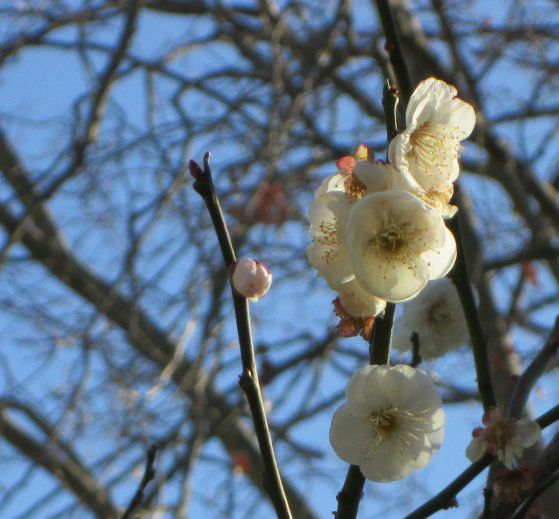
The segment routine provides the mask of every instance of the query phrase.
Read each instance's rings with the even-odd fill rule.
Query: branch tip
[[[210,163],[211,153],[208,151],[207,151],[204,156],[203,160],[204,166],[204,173],[210,176],[211,176],[211,172]]]

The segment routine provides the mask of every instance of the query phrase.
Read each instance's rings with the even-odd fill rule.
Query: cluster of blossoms
[[[458,158],[461,148],[460,141],[469,136],[475,124],[475,113],[470,105],[456,97],[457,89],[431,77],[422,82],[411,96],[406,113],[406,128],[389,143],[389,162],[374,160],[368,149],[361,144],[353,157],[344,157],[337,162],[338,172],[324,179],[316,194],[310,210],[310,229],[313,241],[307,251],[309,261],[339,296],[334,302],[336,314],[341,317],[340,330],[345,337],[358,334],[369,337],[375,317],[383,312],[387,302],[405,302],[417,297],[431,281],[443,278],[453,266],[456,258],[456,241],[444,222],[457,211],[450,201],[459,171]],[[392,481],[404,478],[412,471],[426,465],[443,442],[445,419],[440,396],[427,373],[409,366],[374,365],[361,368],[353,376],[346,390],[346,401],[334,414],[330,430],[330,442],[337,455],[346,462],[358,465],[365,478],[376,481]],[[446,279],[428,287],[420,305],[407,307],[399,329],[401,349],[409,348],[411,333],[419,334],[427,356],[438,356],[442,338],[445,352],[464,340],[468,331],[463,327],[455,329],[456,322],[464,320],[455,289]]]
[[[456,258],[456,242],[443,221],[455,214],[456,208],[449,204],[453,191],[453,183],[459,174],[458,159],[461,148],[460,141],[470,135],[475,123],[475,113],[471,105],[457,98],[455,88],[431,77],[422,82],[411,96],[406,113],[406,128],[389,143],[389,162],[375,161],[365,146],[360,146],[354,156],[338,160],[338,172],[326,178],[317,191],[310,212],[310,229],[313,241],[307,251],[308,259],[332,289],[339,293],[336,312],[345,311],[346,326],[349,318],[363,319],[382,313],[387,302],[402,302],[414,298],[425,288],[429,280],[443,278],[452,267]]]

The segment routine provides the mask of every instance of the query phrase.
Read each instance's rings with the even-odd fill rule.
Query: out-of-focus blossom
[[[522,455],[524,449],[531,446],[540,439],[541,431],[537,423],[527,418],[516,419],[505,417],[496,409],[492,409],[484,414],[482,421],[485,427],[475,429],[472,433],[473,438],[466,450],[467,457],[473,461],[480,459],[486,452],[493,455],[508,468],[514,468],[514,460]]]
[[[534,477],[534,470],[532,466],[524,466],[519,468],[511,469],[500,467],[496,472],[492,488],[494,493],[497,497],[501,496],[506,501],[513,504],[519,503],[524,493],[532,488],[535,482]]]
[[[255,221],[267,225],[280,226],[288,220],[290,216],[290,208],[286,200],[285,191],[283,187],[280,183],[268,182],[262,182],[253,196],[248,206],[248,212]]]
[[[403,305],[403,316],[395,324],[395,339],[393,343],[396,349],[402,352],[410,351],[412,347],[410,337],[415,331],[418,335],[420,353],[423,358],[434,358],[442,356],[447,352],[467,343],[469,336],[468,329],[456,288],[448,277],[431,282],[417,297]]]

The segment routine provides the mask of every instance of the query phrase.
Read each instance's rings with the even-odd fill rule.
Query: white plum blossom
[[[351,201],[343,191],[329,190],[325,184],[331,183],[335,189],[338,183],[337,175],[333,175],[323,182],[311,207],[310,214],[310,230],[313,242],[307,249],[307,256],[310,263],[325,279],[331,288],[335,290],[342,284],[351,281],[355,276],[349,260],[345,237],[345,227],[347,216],[351,207]]]
[[[267,293],[272,283],[272,274],[266,266],[257,260],[246,258],[242,258],[234,264],[232,276],[232,282],[233,286],[237,292],[249,300],[256,301]]]
[[[441,399],[433,383],[425,372],[405,365],[390,366],[382,365],[371,365],[361,368],[354,374],[346,390],[347,402],[337,409],[332,419],[330,431],[330,442],[337,455],[347,463],[358,465],[364,476],[369,480],[384,482],[402,479],[412,471],[427,465],[431,457],[439,448],[444,438],[445,416],[441,406]]]
[[[412,346],[410,338],[413,332],[418,334],[420,355],[424,358],[437,358],[452,350],[464,345],[469,339],[469,334],[458,293],[450,279],[444,278],[430,283],[417,297],[403,305],[403,316],[395,324],[395,339],[392,344],[400,351],[405,352],[411,350]]]
[[[325,178],[317,190],[309,213],[311,234],[313,242],[307,249],[307,256],[311,264],[327,282],[332,289],[342,291],[342,285],[352,281],[355,277],[348,253],[346,238],[346,222],[350,209],[362,196],[391,188],[403,188],[409,185],[407,181],[399,178],[399,172],[392,166],[380,161],[355,160],[351,156],[344,159],[344,172],[331,175]]]
[[[526,418],[516,419],[503,416],[497,409],[492,409],[485,413],[482,420],[485,427],[475,429],[472,433],[473,438],[467,448],[466,455],[472,461],[478,461],[486,452],[493,455],[508,468],[514,468],[514,460],[522,455],[524,449],[538,442],[542,433],[540,427],[536,422]]]
[[[459,173],[458,159],[461,149],[460,141],[468,137],[475,126],[475,111],[471,105],[460,99],[456,98],[457,92],[454,87],[434,78],[429,78],[420,83],[410,98],[406,111],[406,129],[392,140],[389,146],[390,161],[402,172],[411,175],[426,192],[432,191],[439,192],[447,190]]]
[[[430,279],[437,279],[447,274],[454,264],[456,257],[456,244],[452,235],[445,226],[441,214],[432,207],[409,192],[398,190],[387,190],[364,196],[354,203],[347,217],[346,226],[346,250],[356,278],[363,289],[379,298],[394,302],[401,302],[412,298],[422,290]]]

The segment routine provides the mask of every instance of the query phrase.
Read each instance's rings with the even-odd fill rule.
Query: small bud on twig
[[[246,258],[242,258],[236,262],[233,268],[232,279],[233,286],[237,292],[249,300],[256,301],[267,293],[272,283],[272,275],[270,270],[263,264],[256,260]]]

